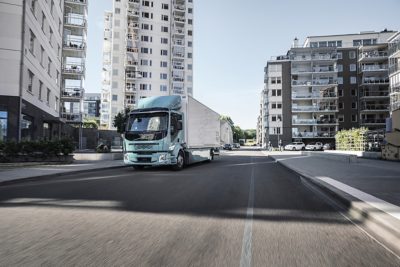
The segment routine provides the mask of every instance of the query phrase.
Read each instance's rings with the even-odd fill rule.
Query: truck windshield
[[[168,113],[148,113],[146,114],[132,114],[129,119],[127,129],[126,138],[131,141],[138,140],[146,140],[150,141],[153,140],[159,140],[163,138],[167,135],[168,125]]]

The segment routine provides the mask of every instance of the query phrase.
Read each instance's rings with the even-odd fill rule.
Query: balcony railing
[[[335,60],[337,59],[337,55],[335,54],[320,54],[316,55],[312,55],[314,56],[308,55],[296,55],[291,57],[291,60],[296,61],[301,61],[318,60]]]
[[[331,138],[335,137],[336,132],[293,132],[292,134],[292,138]]]
[[[328,85],[333,85],[337,84],[337,80],[333,79],[326,80],[324,79],[321,79],[317,80],[311,80],[313,81],[307,80],[302,81],[296,80],[292,80],[292,86],[316,86],[323,85],[321,86]]]
[[[362,66],[361,71],[367,72],[370,71],[387,71],[388,69],[388,65],[386,64],[382,64],[384,65],[364,65]]]
[[[364,104],[362,105],[361,106],[361,110],[364,111],[389,111],[390,107],[390,104]]]
[[[143,77],[139,74],[141,73],[135,72],[126,72],[126,78],[129,79],[136,79],[141,78]]]
[[[173,67],[173,69],[180,70],[184,70],[184,65],[174,64]]]
[[[138,17],[140,16],[140,12],[135,10],[128,9],[127,11],[127,15],[131,17]]]
[[[64,48],[80,50],[84,50],[86,46],[86,44],[83,39],[84,38],[79,38],[70,36],[66,36],[68,37],[64,38],[63,46]]]
[[[366,59],[377,59],[381,58],[388,57],[388,52],[384,51],[369,51],[365,52],[361,52],[359,55],[359,60]]]
[[[388,84],[389,82],[389,78],[387,77],[366,77],[362,80],[362,84]]]
[[[361,119],[361,124],[385,124],[386,122],[386,120],[384,119]]]
[[[83,97],[83,89],[79,87],[65,87],[62,92],[62,97],[67,98],[74,98],[79,99]]]
[[[126,49],[127,52],[132,53],[138,53],[139,51],[137,47],[133,47],[127,46]]]
[[[183,53],[173,53],[173,57],[178,58],[184,58],[185,56],[185,54]]]
[[[305,125],[313,125],[317,123],[317,120],[313,119],[293,119],[292,122],[292,124]]]
[[[64,73],[79,74],[84,74],[85,70],[85,66],[84,63],[64,63],[62,68],[64,72]]]
[[[400,41],[396,41],[398,42],[389,43],[389,47],[388,51],[389,55],[394,55],[396,52],[400,50]]]
[[[80,113],[72,113],[62,112],[61,115],[61,117],[67,121],[74,122],[78,122],[82,121],[82,117]]]
[[[389,95],[389,91],[364,91],[363,93],[362,91],[361,97],[388,97]]]
[[[85,15],[79,14],[70,13],[64,17],[64,21],[65,25],[74,26],[85,27],[87,22],[84,16]]]
[[[184,35],[185,33],[184,29],[182,28],[174,28],[174,34]]]
[[[400,101],[396,102],[395,102],[391,104],[391,111],[394,111],[400,109]]]
[[[184,82],[184,78],[182,77],[173,77],[173,81],[176,82]]]
[[[392,65],[389,67],[389,74],[392,74],[400,70],[400,61],[399,63]]]

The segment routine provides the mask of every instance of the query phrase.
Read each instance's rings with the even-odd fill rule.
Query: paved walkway
[[[122,160],[106,160],[102,161],[76,161],[72,164],[58,164],[60,165],[52,164],[48,165],[38,164],[0,164],[0,183],[29,178],[33,178],[54,175],[69,173],[76,173],[90,170],[94,170],[123,167],[124,165]]]

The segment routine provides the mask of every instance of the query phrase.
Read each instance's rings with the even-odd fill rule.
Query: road
[[[138,171],[128,168],[61,177],[0,187],[0,266],[220,266],[400,266],[400,260],[327,203],[324,197],[317,193],[295,175],[255,150],[241,150],[226,153],[213,162],[191,166],[180,172],[174,172],[167,169],[149,169]]]

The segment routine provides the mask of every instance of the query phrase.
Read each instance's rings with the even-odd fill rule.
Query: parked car
[[[224,144],[223,149],[226,150],[232,150],[232,145],[230,144]]]
[[[314,151],[319,150],[323,150],[323,144],[320,142],[313,142],[309,144],[304,148],[307,150],[312,150]]]
[[[234,143],[233,146],[233,148],[235,148],[239,149],[240,148],[240,144],[238,143]]]
[[[335,144],[333,143],[327,143],[323,145],[323,150],[334,150],[335,148]]]
[[[305,148],[305,144],[302,142],[293,142],[289,144],[284,147],[285,150],[304,150]]]

